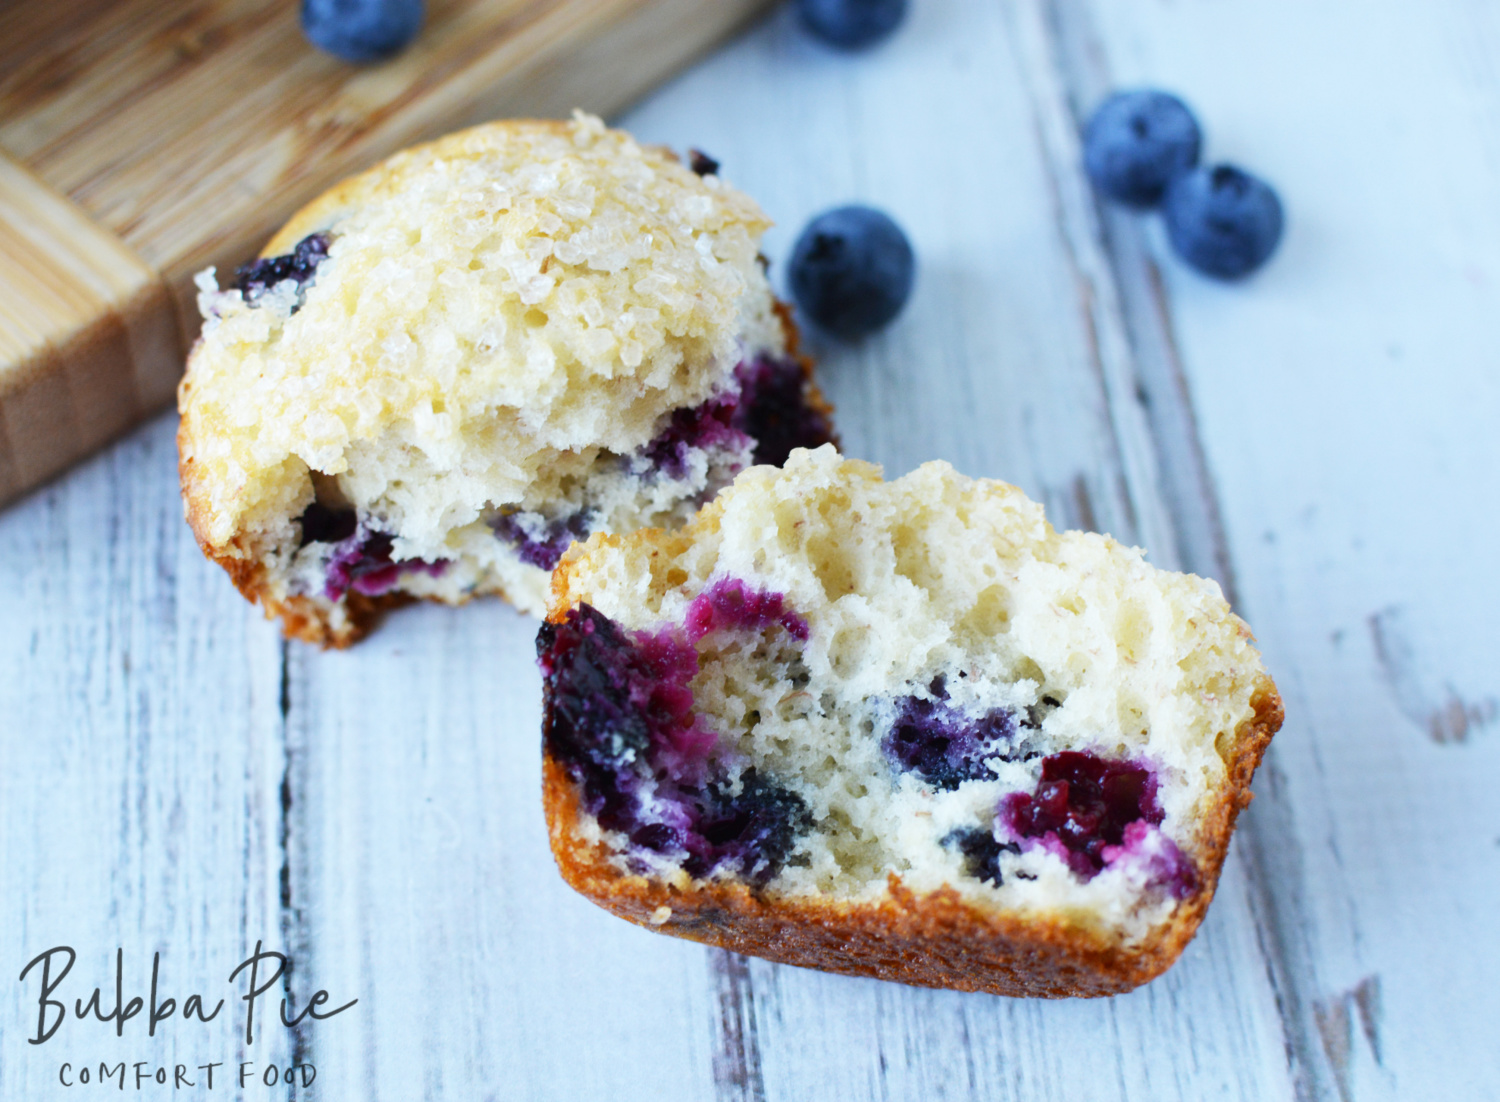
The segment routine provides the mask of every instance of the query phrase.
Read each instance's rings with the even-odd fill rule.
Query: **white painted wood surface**
[[[538,696],[529,622],[499,604],[405,610],[353,652],[329,655],[282,643],[195,549],[176,500],[172,419],[161,420],[0,516],[0,954],[10,978],[0,1012],[0,1099],[69,1099],[58,1065],[220,1063],[212,1097],[289,1098],[286,1087],[234,1087],[237,1062],[316,1064],[317,1082],[295,1098],[383,1099],[1331,1099],[1500,1099],[1500,579],[1500,296],[1500,10],[1485,0],[915,0],[911,21],[888,45],[851,59],[808,44],[785,9],[620,120],[647,139],[706,149],[780,221],[767,250],[779,260],[808,215],[849,199],[883,205],[910,231],[921,265],[914,302],[890,332],[854,348],[817,347],[847,449],[900,473],[932,456],[1024,486],[1062,523],[1091,525],[1146,544],[1156,562],[1217,575],[1256,631],[1288,707],[1204,930],[1165,978],[1116,1000],[1049,1003],[924,991],[743,960],[626,926],[567,892],[552,869],[538,807]],[[1211,158],[1236,160],[1276,181],[1290,211],[1286,243],[1263,274],[1232,288],[1199,279],[1169,256],[1155,222],[1096,207],[1077,169],[1076,118],[1110,86],[1148,82],[1177,89],[1200,109]],[[80,955],[58,998],[112,989],[115,948],[124,949],[126,994],[146,994],[153,952],[161,952],[163,995],[235,996],[225,978],[260,940],[296,959],[287,987],[299,1009],[317,988],[358,1005],[324,1023],[266,1027],[247,1048],[234,1007],[208,1025],[70,1022],[35,1047],[37,984],[13,982],[27,960],[57,944]]]

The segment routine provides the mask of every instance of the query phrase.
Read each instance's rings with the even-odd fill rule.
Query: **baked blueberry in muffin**
[[[180,468],[187,515],[203,550],[295,637],[342,647],[367,630],[379,608],[418,597],[454,602],[493,592],[540,616],[549,572],[569,543],[588,534],[680,525],[741,469],[832,438],[829,411],[813,385],[787,314],[773,298],[757,254],[768,220],[755,203],[722,181],[581,114],[571,122],[510,121],[481,126],[402,153],[337,186],[299,212],[231,286],[220,289],[211,269],[198,279],[205,322],[180,389]]]
[[[544,797],[554,855],[567,882],[612,913],[659,930],[784,962],[913,983],[1015,995],[1102,995],[1127,990],[1167,969],[1194,933],[1210,900],[1255,767],[1281,720],[1280,701],[1244,626],[1210,581],[1151,568],[1140,553],[1099,534],[1055,531],[1020,490],[930,463],[896,482],[827,448],[794,451],[783,469],[750,468],[681,530],[593,536],[562,556],[538,647],[544,683]]]

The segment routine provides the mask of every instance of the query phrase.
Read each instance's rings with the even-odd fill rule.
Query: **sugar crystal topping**
[[[587,463],[600,447],[626,454],[648,441],[666,411],[703,402],[723,386],[742,354],[740,335],[769,315],[770,291],[755,257],[767,220],[755,203],[714,176],[701,177],[666,153],[581,114],[570,123],[504,123],[475,128],[404,153],[330,193],[296,218],[271,246],[281,253],[311,233],[327,234],[327,256],[304,295],[262,293],[254,303],[200,275],[200,304],[207,319],[182,399],[188,445],[211,517],[208,534],[216,543],[304,508],[306,469],[342,475],[357,458],[371,484],[348,487],[356,496],[387,496],[386,513],[407,515],[402,532],[414,539],[429,520],[434,532],[489,504],[519,502],[539,471]],[[452,483],[430,519],[410,515],[426,504],[401,499],[399,487],[437,469],[451,473]]]

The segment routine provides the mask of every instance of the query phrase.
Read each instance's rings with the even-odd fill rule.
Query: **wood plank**
[[[0,679],[0,893],[0,954],[13,981],[27,962],[56,945],[74,946],[78,961],[55,995],[66,1002],[70,1019],[41,1047],[22,1041],[36,1032],[39,988],[35,973],[0,1007],[0,1097],[31,1100],[70,1097],[58,1080],[59,1068],[141,1060],[160,1065],[287,1060],[281,1030],[266,1031],[247,1049],[242,1016],[231,1006],[208,1025],[169,1023],[148,1038],[145,1014],[128,1022],[120,1039],[111,1024],[73,1019],[74,1001],[103,986],[105,1010],[113,1005],[116,949],[123,951],[126,998],[148,993],[153,953],[160,952],[162,993],[182,1000],[188,992],[236,999],[227,977],[258,940],[277,941],[278,788],[283,768],[277,686],[279,645],[182,538],[181,506],[175,489],[173,425],[159,422],[1,517],[0,658],[12,675]],[[225,1094],[222,1067],[215,1084]]]
[[[1195,102],[1208,129],[1208,155],[1243,163],[1277,183],[1288,206],[1288,234],[1280,255],[1247,285],[1223,288],[1182,270],[1151,223],[1139,228],[1163,279],[1220,499],[1242,600],[1287,697],[1288,723],[1247,824],[1271,885],[1268,919],[1286,935],[1305,1032],[1304,1089],[1326,1098],[1494,1097],[1500,1078],[1500,997],[1486,980],[1500,968],[1492,781],[1500,761],[1492,701],[1500,697],[1494,665],[1500,592],[1493,566],[1500,492],[1499,396],[1492,356],[1500,331],[1494,295],[1500,228],[1492,198],[1500,179],[1500,76],[1494,65],[1500,30],[1493,5],[1460,2],[1137,7],[1091,4],[1122,79],[1172,86]]]

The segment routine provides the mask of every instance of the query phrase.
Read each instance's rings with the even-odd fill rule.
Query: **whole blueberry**
[[[424,14],[424,0],[302,0],[301,21],[305,35],[313,45],[345,61],[360,63],[376,61],[397,54],[413,40],[421,26]]]
[[[1166,92],[1145,89],[1117,93],[1105,101],[1089,120],[1084,133],[1084,166],[1095,187],[1109,197],[1131,205],[1144,207],[1156,205],[1171,177],[1196,165],[1199,155],[1202,137],[1195,117],[1182,101]]]
[[[852,50],[869,46],[891,33],[904,18],[907,10],[907,0],[798,0],[798,11],[804,25],[818,38],[835,47]]]
[[[911,292],[916,261],[908,240],[896,223],[881,211],[856,204],[824,212],[807,225],[795,245],[789,267],[790,290],[800,309],[818,326],[839,337],[855,338],[881,328],[900,312]]]
[[[1168,237],[1173,248],[1189,265],[1209,275],[1224,279],[1242,278],[1260,266],[1276,249],[1282,234],[1284,218],[1281,202],[1270,185],[1232,165],[1199,168],[1174,178],[1167,188],[1163,204],[1163,213]]]

